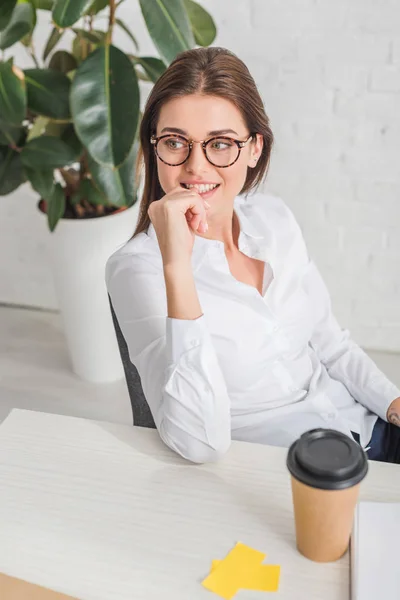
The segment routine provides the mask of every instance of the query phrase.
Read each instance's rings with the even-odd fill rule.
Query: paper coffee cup
[[[358,444],[346,435],[330,429],[314,429],[304,434],[290,446],[287,458],[287,464],[291,477],[297,548],[305,557],[318,562],[326,562],[338,560],[348,548],[360,483],[368,472],[368,463],[366,454]]]

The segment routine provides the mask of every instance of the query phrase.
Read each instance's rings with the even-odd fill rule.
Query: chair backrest
[[[110,304],[111,312],[123,365],[132,407],[134,425],[144,427],[155,428],[155,423],[148,404],[144,395],[139,374],[135,366],[130,360],[127,344],[121,330],[110,299]]]

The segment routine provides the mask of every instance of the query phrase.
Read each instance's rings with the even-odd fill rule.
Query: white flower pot
[[[133,234],[137,219],[138,205],[105,217],[85,219],[61,219],[51,237],[50,247],[55,288],[64,325],[65,334],[74,372],[81,378],[90,382],[102,383],[115,381],[124,377],[123,369],[111,315],[105,280],[105,267],[108,257],[126,242]]]

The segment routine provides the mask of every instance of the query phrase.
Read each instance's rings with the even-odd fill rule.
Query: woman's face
[[[169,166],[157,158],[158,177],[162,188],[166,194],[178,186],[194,185],[203,198],[211,205],[209,213],[221,213],[231,209],[234,199],[240,192],[245,182],[248,168],[254,167],[261,153],[263,140],[261,135],[257,133],[256,140],[252,139],[241,150],[238,160],[226,169],[215,166],[208,161],[200,144],[194,143],[188,160],[179,166]],[[182,136],[189,140],[207,140],[218,135],[225,136],[241,141],[247,141],[250,133],[239,110],[229,101],[219,97],[194,94],[171,100],[161,108],[156,134],[157,137],[167,134]],[[180,156],[182,152],[182,139],[172,137],[168,142],[168,147],[164,145],[164,150]],[[229,150],[224,143],[217,140],[210,152],[215,153],[216,159],[212,162],[218,162],[224,153],[235,152],[235,148]],[[206,184],[218,185],[211,190]],[[174,160],[169,162],[180,162]]]

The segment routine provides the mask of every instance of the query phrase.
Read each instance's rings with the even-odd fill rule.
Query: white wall
[[[231,48],[247,63],[261,91],[277,139],[267,185],[268,189],[284,198],[294,211],[303,228],[310,250],[323,274],[331,292],[336,314],[343,325],[350,328],[355,339],[365,347],[400,351],[400,28],[400,3],[396,0],[352,0],[337,0],[333,3],[328,0],[243,0],[200,0],[213,15],[219,28],[216,44]],[[47,231],[35,208],[35,197],[24,187],[8,198],[0,198],[0,301],[56,308],[56,301],[47,265]],[[136,0],[127,0],[121,5],[120,12],[140,40],[143,54],[155,52],[145,29]],[[41,19],[38,46],[43,45],[49,31],[45,12]],[[116,43],[128,51],[130,44],[124,33],[116,35]]]

